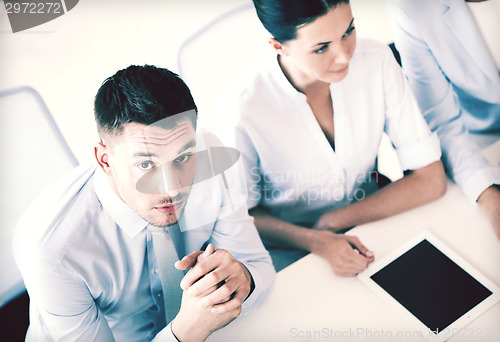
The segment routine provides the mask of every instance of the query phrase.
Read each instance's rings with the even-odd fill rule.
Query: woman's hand
[[[363,245],[357,237],[345,235],[340,235],[326,230],[324,231],[316,231],[316,237],[315,242],[311,247],[311,252],[319,255],[328,261],[334,272],[340,276],[354,276],[366,269],[369,264],[374,261],[374,254]]]

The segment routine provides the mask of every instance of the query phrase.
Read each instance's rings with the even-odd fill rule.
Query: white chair
[[[200,125],[220,135],[224,130],[224,124],[218,120],[214,108],[216,103],[227,89],[233,83],[254,65],[267,56],[271,56],[275,54],[267,42],[270,35],[263,27],[256,14],[253,4],[250,0],[249,2],[235,7],[221,14],[200,28],[194,33],[185,39],[177,51],[177,71],[182,78],[190,88],[199,110],[199,121]]]
[[[12,235],[19,219],[26,208],[47,186],[76,166],[78,162],[69,148],[43,100],[35,90],[29,87],[21,87],[0,91],[0,115],[1,129],[0,140],[2,163],[0,174],[0,220],[1,224],[0,237],[0,271],[2,275],[0,279],[0,307],[4,307],[7,303],[25,290],[21,275],[17,268],[12,255]]]

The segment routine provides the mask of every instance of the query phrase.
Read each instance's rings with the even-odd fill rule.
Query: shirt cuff
[[[253,279],[255,287],[252,293],[248,297],[242,304],[242,310],[241,315],[245,315],[246,313],[250,312],[254,309],[260,305],[268,298],[270,294],[274,284],[275,274],[274,268],[271,263],[269,269],[269,273],[267,276],[260,273],[258,269],[254,264],[244,263],[251,275]],[[265,267],[260,267],[263,269]]]
[[[153,342],[179,342],[179,341],[175,336],[172,331],[171,323],[168,324],[168,325],[157,334],[153,340]]]
[[[458,184],[462,190],[469,201],[473,203],[477,203],[477,200],[484,191],[488,188],[493,185],[500,185],[500,170],[495,167],[489,167],[478,170],[469,177],[462,184]]]
[[[436,133],[433,133],[424,139],[407,146],[403,146],[397,149],[397,153],[401,166],[403,170],[413,170],[421,168],[441,159],[441,149],[439,139]]]

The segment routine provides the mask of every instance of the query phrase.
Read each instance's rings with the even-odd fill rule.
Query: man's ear
[[[268,42],[276,52],[280,55],[284,55],[285,56],[289,54],[283,44],[274,38],[272,38],[274,37],[270,38]]]
[[[97,142],[94,147],[94,153],[96,160],[98,164],[107,175],[110,171],[109,160],[109,147],[100,142]]]

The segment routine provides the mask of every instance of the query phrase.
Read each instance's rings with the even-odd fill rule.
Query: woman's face
[[[307,82],[313,82],[320,81],[328,83],[338,82],[345,78],[348,72],[349,63],[354,51],[356,44],[356,33],[351,8],[349,4],[339,4],[334,8],[330,9],[328,13],[312,22],[297,29],[297,38],[286,42],[282,46],[280,53],[288,59],[289,65],[295,69],[303,80]]]

